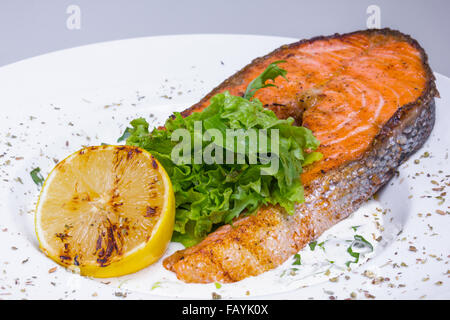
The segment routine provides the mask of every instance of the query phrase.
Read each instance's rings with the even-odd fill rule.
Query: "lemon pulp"
[[[71,155],[56,165],[45,181],[36,209],[36,232],[42,251],[59,264],[77,270],[83,275],[98,277],[113,277],[135,272],[158,260],[164,252],[172,235],[175,213],[174,196],[170,179],[162,166],[151,154],[140,148],[129,146],[100,146],[85,148]]]

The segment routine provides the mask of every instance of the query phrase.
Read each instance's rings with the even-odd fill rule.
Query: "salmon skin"
[[[186,282],[203,283],[216,282],[235,282],[251,276],[255,276],[277,267],[330,227],[348,216],[358,208],[392,177],[397,167],[422,146],[430,134],[435,120],[435,106],[434,99],[438,94],[425,52],[414,39],[397,31],[387,29],[358,31],[348,34],[314,38],[283,46],[264,57],[258,58],[221,84],[198,103],[183,112],[183,116],[203,110],[212,96],[226,90],[235,95],[242,95],[250,81],[260,74],[270,63],[279,60],[287,60],[279,66],[287,70],[287,79],[276,78],[276,87],[261,88],[255,95],[266,107],[272,109],[280,118],[295,117],[296,124],[308,127],[321,142],[318,150],[324,154],[323,159],[305,168],[301,176],[305,191],[305,202],[296,206],[294,215],[289,215],[279,206],[263,206],[255,214],[239,218],[233,224],[220,227],[195,246],[178,251],[163,261],[164,267],[176,273],[177,277]]]

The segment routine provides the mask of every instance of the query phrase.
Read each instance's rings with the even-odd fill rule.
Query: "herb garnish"
[[[301,258],[300,253],[299,255],[298,253],[294,255],[294,263],[293,261],[292,265],[301,265]]]
[[[314,242],[310,242],[309,245],[311,251],[315,251],[314,250],[317,245],[317,241],[312,241]]]
[[[324,245],[326,241],[324,241],[322,242],[317,244],[317,246],[318,246],[323,250],[325,250]]]
[[[39,186],[42,186],[45,179],[44,178],[40,172],[40,168],[38,167],[34,169],[30,172],[30,175],[35,184]]]
[[[369,250],[369,252],[373,252],[373,246],[365,239],[362,236],[358,235],[354,235],[354,239],[348,248],[347,251],[351,256],[355,258],[355,260],[353,261],[348,261],[347,260],[346,265],[348,268],[351,263],[355,263],[355,264],[359,262],[360,254],[365,252],[356,252],[352,249],[354,248],[360,251],[366,249],[366,251]]]
[[[162,282],[158,281],[156,282],[152,285],[151,290],[153,290],[157,288],[161,287],[161,283]]]

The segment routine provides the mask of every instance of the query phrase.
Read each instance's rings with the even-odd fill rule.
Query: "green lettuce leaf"
[[[231,223],[233,219],[243,214],[251,214],[260,206],[266,204],[279,204],[291,215],[294,211],[294,204],[303,202],[303,188],[299,178],[303,166],[319,159],[321,155],[315,152],[306,153],[317,148],[319,143],[308,128],[293,126],[293,118],[278,119],[272,111],[263,108],[262,103],[256,99],[250,100],[223,92],[212,97],[209,106],[204,110],[184,118],[179,113],[175,113],[173,118],[166,120],[165,129],[155,129],[150,132],[148,123],[142,118],[131,121],[131,127],[126,129],[129,134],[127,144],[141,147],[152,153],[161,162],[171,179],[176,197],[176,217],[173,240],[183,243],[187,247],[196,244],[209,233],[221,225]],[[192,146],[191,163],[175,164],[171,156],[172,151],[179,142],[172,141],[172,135],[176,129],[185,129],[190,133],[192,142],[195,136],[194,125],[196,121],[200,122],[203,131],[214,128],[225,135],[227,129],[253,129],[267,138],[271,155],[277,162],[279,169],[274,172],[269,172],[269,164],[262,162],[263,156],[260,143],[255,147],[250,145],[248,139],[244,140],[239,147],[237,142],[228,145],[225,141],[203,141],[200,152],[203,152],[210,144],[218,146],[231,153],[233,157],[244,156],[245,163],[221,164],[193,164],[195,151]],[[278,151],[270,144],[272,132],[268,129],[279,129]],[[250,163],[250,158],[256,158],[258,163]],[[238,154],[238,149],[245,152]]]
[[[281,61],[276,61],[270,64],[261,74],[261,75],[254,79],[248,86],[244,95],[244,98],[250,100],[256,92],[258,90],[262,88],[271,87],[275,87],[275,85],[270,83],[265,83],[269,80],[274,81],[276,77],[281,76],[286,79],[287,71],[277,66],[279,65],[277,64],[286,62],[285,60],[279,60]]]

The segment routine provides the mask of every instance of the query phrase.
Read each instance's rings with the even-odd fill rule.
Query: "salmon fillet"
[[[395,169],[424,143],[433,128],[435,116],[434,97],[438,95],[425,52],[415,40],[397,31],[383,29],[359,31],[348,34],[314,38],[283,46],[264,57],[258,58],[221,84],[198,103],[183,112],[183,116],[203,110],[213,95],[227,90],[233,95],[243,95],[248,84],[271,63],[278,60],[287,60],[280,66],[288,71],[286,80],[280,77],[275,80],[277,87],[268,87],[257,92],[255,96],[268,108],[272,110],[281,118],[293,116],[297,124],[310,128],[321,144],[318,150],[324,154],[323,159],[305,168],[300,177],[305,189],[305,202],[296,206],[294,215],[289,215],[279,206],[266,206],[259,209],[256,214],[239,218],[230,225],[220,227],[195,246],[177,252],[163,261],[164,267],[176,273],[177,277],[186,282],[206,283],[211,282],[235,282],[250,276],[255,276],[278,266],[333,225],[347,217],[359,207],[393,176]]]

